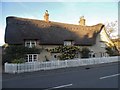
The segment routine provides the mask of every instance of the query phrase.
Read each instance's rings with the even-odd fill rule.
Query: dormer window
[[[65,40],[64,43],[64,47],[65,45],[68,46],[74,45],[74,41],[72,40]]]
[[[25,43],[25,47],[32,48],[36,46],[36,40],[26,40]]]

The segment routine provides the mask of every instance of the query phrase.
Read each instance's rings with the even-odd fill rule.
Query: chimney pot
[[[79,25],[85,26],[86,19],[85,21],[84,16],[83,16],[81,17],[80,18]]]

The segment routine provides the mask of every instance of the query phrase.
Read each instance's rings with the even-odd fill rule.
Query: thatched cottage
[[[59,46],[66,45],[76,45],[80,47],[88,47],[91,51],[92,56],[94,53],[95,57],[99,57],[108,56],[105,49],[106,45],[112,44],[112,42],[109,38],[105,30],[105,29],[104,25],[100,23],[92,26],[89,26],[85,25],[85,21],[84,17],[81,17],[78,25],[64,23],[54,22],[49,20],[49,16],[48,11],[46,11],[44,16],[44,20],[40,20],[30,19],[25,18],[13,17],[11,16],[6,18],[6,24],[5,39],[5,43],[9,44],[10,45],[24,45],[27,47],[31,48],[35,46],[36,47],[37,47],[45,49],[39,54],[28,54],[27,56],[28,62],[35,61],[37,60],[44,61],[46,57],[50,60],[55,60],[56,58],[57,53],[51,53],[45,50],[47,49],[51,49]],[[80,58],[80,55],[78,55],[79,57],[77,58]]]

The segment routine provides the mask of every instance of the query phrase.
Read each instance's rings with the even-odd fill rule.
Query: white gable
[[[110,43],[113,47],[115,45],[113,43],[107,34],[105,28],[103,28],[100,33],[100,39],[103,43],[104,42],[109,46]]]

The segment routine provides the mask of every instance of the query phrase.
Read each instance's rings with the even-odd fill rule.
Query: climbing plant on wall
[[[78,46],[60,46],[53,49],[48,50],[52,53],[62,53],[57,57],[61,60],[71,59],[75,58],[78,53],[79,51],[80,53],[80,47]]]

